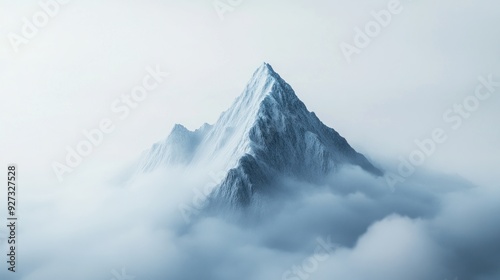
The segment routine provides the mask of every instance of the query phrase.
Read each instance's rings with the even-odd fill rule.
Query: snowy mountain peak
[[[175,124],[173,128],[171,133],[183,133],[190,132],[187,128],[180,124]]]
[[[141,164],[141,171],[150,171],[162,165],[183,165],[187,168],[199,168],[208,169],[214,172],[227,174],[210,197],[211,207],[220,208],[250,206],[261,200],[256,197],[265,196],[280,177],[289,177],[306,182],[321,182],[327,175],[336,171],[343,165],[355,165],[376,176],[382,175],[382,171],[373,166],[364,156],[356,152],[339,133],[323,124],[314,113],[310,112],[291,87],[273,69],[270,64],[264,63],[255,72],[242,93],[227,111],[223,113],[213,126],[205,124],[199,129],[193,132],[180,125],[176,125],[167,139],[154,145],[146,155]]]
[[[276,73],[270,64],[264,62],[253,74],[245,89],[243,93],[239,99],[246,101],[239,103],[244,105],[247,104],[260,103],[267,95],[274,94],[279,94],[287,92],[292,94],[296,97],[293,91],[286,91],[283,89],[291,87],[280,77],[279,73]],[[233,106],[238,104],[236,101]]]
[[[265,62],[254,72],[253,78],[254,77],[258,78],[258,77],[262,78],[262,76],[274,76],[278,75],[274,70],[271,65]]]

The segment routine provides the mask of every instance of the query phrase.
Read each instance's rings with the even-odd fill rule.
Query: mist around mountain
[[[168,137],[146,151],[136,167],[116,172],[118,178],[106,181],[92,176],[50,195],[24,197],[25,211],[32,210],[30,215],[23,215],[24,232],[19,237],[23,242],[19,252],[23,261],[17,279],[29,280],[80,279],[112,279],[115,271],[122,271],[138,280],[184,279],[225,280],[303,280],[308,279],[391,280],[454,279],[493,280],[500,279],[500,224],[498,220],[500,193],[495,185],[475,185],[456,175],[444,174],[437,170],[421,169],[394,189],[388,186],[384,176],[387,159],[358,154],[339,133],[323,124],[300,100],[291,87],[268,65],[264,64],[255,73],[243,93],[214,125],[205,124],[195,132],[177,124]],[[0,270],[0,279],[10,279],[10,273]]]
[[[171,167],[183,168],[187,171],[202,167],[223,175],[222,179],[208,196],[206,210],[224,215],[230,212],[244,210],[259,211],[262,216],[272,204],[273,196],[286,196],[290,191],[283,182],[287,179],[308,183],[320,184],[327,182],[327,177],[347,165],[360,168],[364,171],[376,177],[382,176],[383,172],[368,161],[365,156],[355,151],[338,132],[322,123],[314,113],[309,111],[293,90],[268,63],[263,63],[254,73],[243,92],[228,110],[223,113],[214,125],[205,124],[195,131],[190,131],[180,124],[175,125],[169,136],[163,141],[155,144],[142,158],[138,172],[149,172],[159,167]]]
[[[494,279],[498,276],[499,240],[500,226],[494,220],[494,209],[500,209],[496,202],[500,194],[492,188],[476,186],[458,176],[423,169],[394,189],[386,184],[383,165],[355,151],[338,132],[322,123],[300,100],[293,89],[265,62],[255,72],[243,92],[214,125],[205,124],[194,132],[177,124],[165,140],[154,145],[141,159],[139,177],[144,178],[159,176],[165,179],[160,184],[167,188],[176,185],[167,174],[175,173],[176,180],[191,188],[177,208],[179,216],[175,220],[173,243],[177,252],[182,252],[181,265],[169,266],[170,260],[164,260],[169,269],[161,270],[171,277],[190,279],[285,279]],[[314,254],[317,248],[323,248],[322,255]]]

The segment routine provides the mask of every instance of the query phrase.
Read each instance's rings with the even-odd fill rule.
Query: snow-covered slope
[[[154,144],[151,149],[146,152],[140,164],[140,172],[146,172],[151,171],[162,165],[185,165],[191,162],[197,147],[208,130],[212,127],[206,123],[199,129],[193,132],[189,130],[180,124],[176,124],[168,137],[164,141]]]
[[[275,179],[283,176],[309,182],[319,182],[328,174],[334,172],[342,165],[347,164],[356,165],[377,176],[383,175],[381,171],[375,167],[362,155],[358,153],[334,130],[324,125],[298,98],[293,90],[273,69],[269,64],[264,63],[254,74],[243,92],[235,101],[228,111],[224,112],[213,126],[206,125],[193,132],[177,124],[166,140],[153,146],[143,159],[141,166],[141,171],[150,171],[161,165],[184,165],[195,168],[200,167],[228,174],[210,196],[211,205],[218,208],[237,208],[249,206],[255,203],[256,197],[263,196],[270,191]]]

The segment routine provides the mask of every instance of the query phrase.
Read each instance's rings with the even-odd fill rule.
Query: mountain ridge
[[[289,177],[303,181],[317,183],[331,173],[335,173],[342,165],[355,165],[376,176],[382,176],[383,172],[370,163],[363,155],[355,151],[337,131],[323,124],[316,115],[308,110],[306,106],[297,96],[291,86],[276,73],[270,64],[264,63],[255,71],[243,92],[233,103],[231,107],[223,113],[214,125],[206,124],[194,131],[190,131],[181,125],[175,125],[167,139],[154,145],[147,153],[141,164],[141,170],[146,173],[162,165],[178,165],[192,167],[210,168],[227,174],[210,195],[209,202],[212,208],[238,209],[248,207],[259,203],[260,197],[273,190],[272,186],[278,177]]]

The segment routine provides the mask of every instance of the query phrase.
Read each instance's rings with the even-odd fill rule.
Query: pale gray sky
[[[488,0],[401,0],[402,12],[392,15],[391,22],[348,64],[339,46],[343,42],[354,45],[355,28],[364,28],[373,18],[371,12],[386,9],[391,0],[244,0],[221,20],[213,6],[213,0],[70,0],[15,53],[8,37],[22,33],[24,19],[42,15],[39,0],[0,0],[0,170],[10,163],[18,163],[19,231],[19,273],[14,276],[2,267],[0,278],[51,280],[63,275],[68,279],[111,279],[113,269],[125,268],[137,279],[183,278],[198,279],[278,279],[283,272],[311,256],[317,235],[331,235],[345,246],[323,264],[313,277],[320,279],[396,279],[473,279],[499,279],[500,274],[494,261],[499,259],[498,190],[500,156],[500,87],[455,131],[442,115],[476,91],[479,76],[495,75],[494,80],[500,82],[500,1]],[[295,90],[299,98],[326,124],[341,133],[353,146],[383,168],[391,168],[415,149],[414,139],[429,138],[435,128],[442,128],[448,136],[421,168],[464,176],[480,187],[448,193],[446,189],[460,189],[463,182],[442,175],[418,174],[390,195],[384,180],[351,169],[341,170],[330,184],[341,187],[335,192],[296,183],[291,189],[304,191],[300,198],[273,202],[281,208],[253,230],[207,218],[187,230],[178,206],[193,199],[196,172],[186,178],[176,170],[162,170],[144,177],[133,187],[123,188],[123,183],[109,180],[133,160],[154,143],[166,137],[176,122],[194,130],[205,122],[213,123],[242,91],[250,76],[266,60]],[[94,129],[108,117],[117,128],[60,184],[51,166],[54,161],[65,162],[66,146],[74,147],[84,139],[82,130]],[[157,67],[171,74],[123,120],[110,107],[123,95],[127,95],[149,75],[146,67]],[[7,227],[0,228],[0,252],[6,248]],[[0,171],[0,180],[6,181],[6,172]],[[2,191],[0,201],[6,201],[6,191]],[[2,210],[0,217],[4,222],[6,213]]]
[[[205,122],[213,123],[240,93],[254,70],[264,61],[269,62],[282,77],[289,82],[311,111],[315,111],[324,122],[338,131],[359,150],[376,160],[386,160],[408,155],[415,147],[412,140],[429,136],[435,127],[445,127],[451,137],[428,161],[426,166],[460,174],[470,179],[488,181],[494,179],[493,168],[499,165],[500,139],[498,127],[500,92],[481,104],[480,109],[457,131],[451,131],[441,117],[445,111],[475,91],[478,76],[492,74],[500,78],[500,4],[496,1],[429,1],[401,1],[402,9],[361,54],[354,56],[351,64],[346,62],[339,47],[341,42],[353,43],[354,27],[363,28],[372,18],[370,12],[386,8],[389,1],[281,1],[247,0],[220,19],[210,0],[180,1],[147,0],[143,1],[70,1],[15,54],[9,40],[9,32],[21,33],[24,17],[30,18],[41,9],[35,0],[19,2],[2,0],[0,4],[0,148],[2,165],[16,161],[32,181],[56,186],[57,182],[51,168],[52,161],[64,161],[66,145],[74,147],[83,137],[80,130],[95,128],[101,119],[115,116],[109,109],[111,102],[141,82],[146,73],[145,68],[157,64],[172,75],[123,121],[114,118],[117,127],[71,176],[98,162],[105,165],[132,159],[153,143],[167,136],[174,123],[181,123],[193,130]]]

